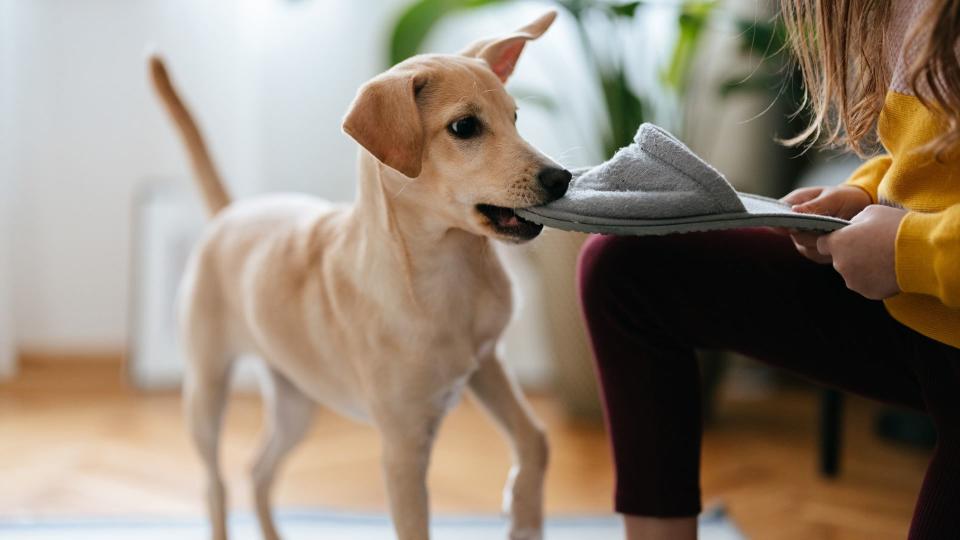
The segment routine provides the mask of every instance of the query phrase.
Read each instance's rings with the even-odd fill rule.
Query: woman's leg
[[[916,368],[927,410],[937,427],[938,441],[928,467],[916,506],[909,536],[910,540],[919,540],[949,538],[960,538],[960,351],[933,343],[918,344]]]
[[[788,239],[764,229],[653,237],[594,237],[585,245],[580,262],[581,300],[597,363],[617,470],[616,510],[623,514],[661,518],[692,517],[700,511],[699,466],[701,408],[698,367],[693,350],[697,347],[737,350],[821,382],[883,400],[923,408],[916,379],[901,359],[912,355],[911,348],[894,338],[904,328],[890,318],[881,303],[869,301],[846,289],[841,278],[829,266],[817,265],[799,256]]]

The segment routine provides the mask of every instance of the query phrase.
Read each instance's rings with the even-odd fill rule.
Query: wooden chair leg
[[[842,436],[843,396],[841,392],[833,389],[823,389],[821,393],[820,424],[820,441],[819,464],[821,474],[829,478],[835,478],[839,473],[840,463],[839,463],[842,444]]]
[[[728,362],[726,354],[720,351],[701,350],[697,353],[700,359],[703,418],[703,426],[711,426],[715,420],[719,388],[727,368]]]

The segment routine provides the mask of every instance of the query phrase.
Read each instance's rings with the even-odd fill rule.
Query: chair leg
[[[704,426],[712,425],[716,417],[717,399],[719,388],[729,363],[725,353],[719,351],[701,350],[698,354],[700,362],[702,395],[703,421]]]
[[[820,424],[820,445],[819,462],[821,474],[829,478],[835,478],[839,473],[840,466],[839,462],[842,443],[843,396],[841,392],[833,389],[823,389],[821,393]]]

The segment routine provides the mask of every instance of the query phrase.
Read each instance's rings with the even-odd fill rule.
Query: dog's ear
[[[360,88],[343,122],[342,129],[351,137],[384,164],[411,178],[416,178],[421,173],[424,138],[422,122],[416,100],[416,94],[426,81],[414,73],[406,72],[395,73],[387,72],[372,79]]]
[[[465,56],[474,57],[485,60],[501,81],[505,83],[512,73],[526,42],[539,38],[550,26],[556,18],[558,12],[551,10],[525,26],[512,33],[502,37],[482,39],[473,43],[460,53]]]

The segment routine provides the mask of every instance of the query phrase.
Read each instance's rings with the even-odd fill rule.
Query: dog
[[[457,55],[418,55],[400,63],[361,86],[343,121],[343,131],[360,144],[358,200],[351,206],[338,206],[304,195],[272,195],[232,203],[198,129],[173,86],[160,57],[149,59],[153,84],[184,139],[211,220],[187,264],[178,299],[178,319],[187,365],[183,390],[186,418],[206,471],[208,508],[214,539],[227,538],[225,493],[219,469],[218,443],[233,360],[241,354],[255,354],[265,362],[266,435],[251,470],[255,507],[264,538],[279,539],[270,508],[270,491],[278,465],[307,432],[316,403],[377,426],[382,436],[382,464],[396,536],[401,540],[429,539],[428,493],[425,482],[431,448],[439,423],[466,386],[508,436],[515,456],[504,493],[504,509],[510,516],[510,539],[542,539],[542,497],[549,449],[544,430],[498,357],[495,347],[511,315],[511,284],[489,240],[519,243],[534,239],[543,227],[519,218],[512,209],[547,203],[564,195],[572,175],[522,139],[516,130],[516,104],[503,88],[527,42],[541,36],[556,18],[552,11],[509,35],[476,42]]]

